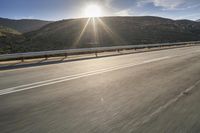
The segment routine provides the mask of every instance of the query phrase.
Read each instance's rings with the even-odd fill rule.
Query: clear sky
[[[3,17],[17,19],[22,19],[26,18],[31,19],[56,20],[72,18],[80,17],[84,17],[83,12],[84,8],[89,4],[94,3],[100,6],[104,16],[109,16],[113,15],[118,16],[143,16],[147,15],[152,16],[158,16],[170,18],[175,19],[188,19],[195,20],[200,19],[200,0],[0,0],[0,17]]]

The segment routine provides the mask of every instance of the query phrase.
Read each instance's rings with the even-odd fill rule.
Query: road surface
[[[200,46],[187,47],[150,52],[109,57],[63,63],[41,66],[37,66],[10,70],[0,71],[0,132],[3,133],[196,133],[200,132]]]

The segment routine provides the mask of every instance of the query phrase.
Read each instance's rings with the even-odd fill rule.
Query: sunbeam
[[[74,46],[78,45],[78,44],[80,41],[86,30],[91,19],[92,18],[88,18],[88,19],[85,25],[84,26],[84,27],[81,32],[78,38],[73,45]]]
[[[104,29],[114,42],[114,43],[118,44],[123,43],[121,44],[126,44],[126,41],[123,39],[117,34],[110,29],[112,28],[110,28],[99,18],[97,18],[97,19],[101,25]]]
[[[99,47],[101,44],[102,43],[107,43],[103,41],[105,37],[106,38],[109,37],[113,43],[117,44],[118,45],[122,44],[126,44],[126,41],[119,36],[118,34],[111,30],[111,29],[102,19],[104,18],[92,17],[90,18],[88,18],[86,22],[77,39],[73,45],[73,47],[76,47],[78,45],[88,44],[88,46],[95,47]],[[104,35],[105,33],[107,36],[107,37]],[[102,44],[103,45],[105,44]]]
[[[98,29],[98,25],[96,23],[96,18],[92,18],[93,29],[94,35],[94,40],[96,45],[99,45],[99,40]]]

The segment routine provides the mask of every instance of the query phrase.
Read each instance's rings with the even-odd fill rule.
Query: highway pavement
[[[157,51],[100,58],[53,64],[8,70],[4,70],[0,71],[0,133],[196,133],[200,132],[200,46],[187,47]]]

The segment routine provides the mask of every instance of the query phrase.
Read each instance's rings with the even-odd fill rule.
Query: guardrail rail
[[[0,61],[14,60],[19,59],[23,61],[24,61],[24,59],[36,58],[43,57],[47,58],[53,56],[63,56],[67,57],[69,55],[75,55],[87,53],[94,53],[97,57],[97,53],[102,52],[113,51],[117,51],[133,49],[151,48],[160,47],[177,46],[193,44],[196,45],[196,44],[200,44],[200,41],[192,41],[190,42],[186,42],[168,43],[151,44],[135,45],[117,46],[108,47],[104,47],[88,48],[75,49],[57,50],[50,51],[32,52],[22,53],[8,54],[4,54],[0,55]]]

